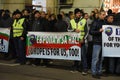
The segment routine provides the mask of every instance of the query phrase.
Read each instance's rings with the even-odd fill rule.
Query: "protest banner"
[[[102,48],[103,57],[120,57],[120,26],[105,25],[104,25],[103,27],[104,31],[102,34],[102,46],[103,50]]]
[[[27,50],[26,57],[29,58],[38,58],[53,59],[57,59],[72,60],[81,60],[81,48],[80,39],[80,35],[79,33],[71,32],[63,32],[59,33],[55,32],[54,33],[50,32],[28,32],[27,39]]]
[[[0,28],[0,52],[4,52],[7,53],[8,52],[9,40],[10,34],[10,30],[7,28]]]

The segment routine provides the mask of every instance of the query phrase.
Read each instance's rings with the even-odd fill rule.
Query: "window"
[[[46,0],[32,0],[33,9],[46,11]]]

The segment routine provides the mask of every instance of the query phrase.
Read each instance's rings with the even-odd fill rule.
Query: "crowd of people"
[[[91,69],[92,76],[95,78],[100,78],[101,74],[102,76],[102,71],[103,67],[105,69],[107,73],[116,74],[114,73],[120,74],[120,58],[102,58],[102,33],[104,30],[102,29],[102,25],[120,25],[120,13],[113,13],[111,9],[110,9],[106,12],[103,10],[94,9],[90,14],[86,13],[85,12],[84,10],[77,8],[73,11],[69,11],[69,13],[64,13],[62,10],[56,17],[56,15],[50,12],[39,11],[34,9],[32,10],[25,9],[21,11],[17,9],[17,10],[12,13],[12,17],[10,14],[11,14],[9,10],[0,10],[0,27],[3,28],[9,28],[11,32],[10,33],[9,50],[8,54],[5,55],[5,59],[6,58],[10,57],[12,59],[16,59],[15,63],[19,63],[22,65],[27,63],[25,62],[29,62],[29,64],[39,65],[41,61],[41,59],[26,59],[25,52],[26,39],[26,35],[28,31],[51,32],[74,32],[78,33],[81,32],[80,41],[82,45],[81,50],[81,61],[74,61],[73,70],[74,71],[79,71],[81,67],[83,76],[88,74],[88,70]],[[49,64],[50,59],[44,59],[43,62],[45,65]]]

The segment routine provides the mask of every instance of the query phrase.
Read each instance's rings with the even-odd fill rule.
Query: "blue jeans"
[[[81,48],[81,58],[83,69],[84,70],[86,71],[88,69],[87,60],[87,48],[86,44],[83,44]]]
[[[92,67],[91,65],[92,75],[95,75],[103,73],[102,72],[102,56],[101,55],[102,47],[103,46],[94,44],[93,47],[92,61]]]

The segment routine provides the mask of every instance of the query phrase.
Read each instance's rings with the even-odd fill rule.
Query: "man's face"
[[[43,18],[47,17],[46,16],[46,15],[43,11],[41,14],[42,19]]]
[[[89,17],[89,15],[87,14],[85,14],[84,18],[87,20]]]
[[[110,16],[107,18],[107,22],[112,23],[114,19],[113,16]]]
[[[28,16],[29,15],[28,11],[25,10],[23,14],[23,15]]]
[[[35,18],[39,18],[41,16],[40,13],[36,13],[35,16]]]
[[[79,12],[75,14],[76,18],[79,18],[83,15]]]
[[[101,18],[103,21],[106,16],[105,12],[101,12],[99,16],[100,20]]]
[[[21,16],[21,14],[16,14],[15,18],[16,17],[18,20]]]

